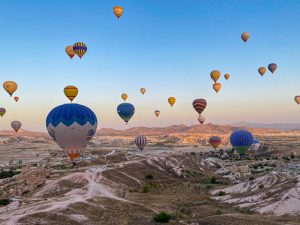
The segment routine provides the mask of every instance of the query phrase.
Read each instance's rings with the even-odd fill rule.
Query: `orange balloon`
[[[65,51],[69,56],[71,59],[75,56],[76,53],[75,52],[73,48],[73,46],[67,46],[65,49]]]
[[[264,67],[259,67],[258,71],[262,77],[265,73],[266,71],[266,68]]]
[[[115,15],[118,19],[120,18],[124,11],[123,7],[119,6],[115,6],[113,9],[113,11]]]
[[[230,74],[226,73],[224,76],[224,77],[227,81],[230,77]]]
[[[221,86],[221,83],[214,83],[213,85],[213,89],[218,93],[221,88],[222,84]]]
[[[243,32],[241,36],[242,40],[245,42],[247,42],[250,36],[251,35],[247,32]]]

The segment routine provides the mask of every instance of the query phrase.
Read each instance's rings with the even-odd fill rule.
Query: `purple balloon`
[[[273,72],[277,69],[277,65],[274,63],[272,63],[268,65],[268,69],[269,69],[271,73],[275,73]]]

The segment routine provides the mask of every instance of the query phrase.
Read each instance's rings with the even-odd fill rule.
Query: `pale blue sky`
[[[244,121],[263,122],[300,122],[300,110],[294,102],[294,96],[300,94],[299,82],[300,56],[299,38],[300,34],[300,2],[296,0],[255,0],[251,1],[229,0],[138,0],[116,1],[53,0],[49,1],[29,0],[0,0],[0,42],[2,46],[0,53],[0,81],[15,80],[20,86],[15,95],[20,97],[20,103],[14,103],[3,89],[0,93],[0,107],[7,108],[7,113],[0,121],[0,129],[9,129],[11,120],[17,119],[21,121],[24,129],[35,130],[45,130],[45,120],[48,112],[57,105],[68,102],[63,93],[64,86],[71,84],[76,85],[80,91],[75,102],[86,105],[96,112],[99,122],[99,127],[127,128],[116,112],[117,105],[122,102],[120,96],[125,91],[129,96],[128,101],[136,106],[136,114],[127,127],[138,126],[162,126],[181,123],[196,124],[197,115],[191,105],[194,98],[205,98],[209,104],[204,112],[208,122],[225,123]],[[78,41],[86,43],[88,51],[81,61],[77,56],[70,60],[64,50],[65,46],[72,44]],[[223,86],[218,95],[213,91],[210,70],[219,69],[222,74],[231,73],[231,80],[219,79]],[[279,67],[273,76],[268,71],[263,78],[257,72],[258,67],[267,65],[273,62]],[[122,5],[125,11],[123,16],[117,21],[111,10],[116,5]],[[239,38],[243,31],[247,31],[252,35],[246,44]],[[174,96],[178,99],[173,109],[167,103],[168,96]],[[145,97],[138,92],[141,87],[148,88]],[[157,109],[161,110],[161,115],[158,120],[153,113]]]

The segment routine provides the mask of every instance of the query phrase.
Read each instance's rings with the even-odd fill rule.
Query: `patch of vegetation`
[[[261,183],[258,187],[260,188],[258,189],[263,189],[264,187],[263,183],[262,185]]]
[[[145,179],[150,180],[152,180],[154,178],[152,174],[147,174],[146,176],[145,174]]]
[[[11,200],[9,199],[0,199],[0,206],[5,206],[11,203]]]
[[[11,169],[8,171],[4,171],[0,172],[0,179],[9,178],[14,176],[20,173],[21,172],[15,172],[17,171]]]
[[[216,177],[213,176],[210,180],[210,183],[215,184],[216,184],[217,180]]]
[[[225,196],[226,194],[226,192],[220,191],[219,191],[218,196]]]
[[[214,186],[211,185],[206,185],[206,189],[210,189]]]
[[[222,213],[223,212],[219,209],[217,210],[216,210],[215,214],[217,215],[221,215]]]
[[[145,185],[144,187],[143,185],[142,192],[143,193],[148,193],[150,190],[150,186],[149,185]]]
[[[162,223],[168,223],[171,217],[172,216],[165,212],[161,212],[157,214],[152,218],[157,222]]]
[[[255,180],[254,179],[254,177],[252,175],[249,179],[249,181]]]

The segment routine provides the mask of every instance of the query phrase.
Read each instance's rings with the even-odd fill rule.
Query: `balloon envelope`
[[[8,92],[11,97],[12,95],[17,89],[17,87],[18,87],[16,82],[12,81],[5,81],[3,84],[3,88]]]
[[[212,70],[210,74],[211,78],[215,81],[213,82],[218,82],[216,81],[220,78],[221,74],[220,71],[216,70],[213,70],[213,72]]]
[[[215,149],[220,145],[222,141],[220,137],[216,136],[213,136],[209,138],[209,142],[214,149]]]
[[[19,99],[19,97],[15,96],[14,99],[17,103]]]
[[[213,89],[218,93],[222,86],[221,83],[214,83],[213,85]]]
[[[199,115],[198,118],[199,123],[202,124],[205,122],[205,117],[203,115]]]
[[[73,46],[67,46],[65,49],[65,51],[71,59],[73,58],[76,53],[75,52],[73,48]]]
[[[224,76],[224,77],[227,81],[230,77],[230,74],[226,73]]]
[[[87,52],[87,47],[84,43],[80,42],[78,42],[74,44],[73,47],[74,52],[81,58],[79,59],[81,59],[83,55]]]
[[[121,97],[125,102],[127,100],[128,96],[126,93],[123,93],[121,96]]]
[[[123,7],[119,6],[115,6],[113,9],[113,11],[115,15],[118,19],[120,18],[124,11]]]
[[[160,112],[161,111],[157,110],[153,113],[158,117],[159,117],[160,113]]]
[[[147,138],[145,136],[141,135],[139,137],[138,135],[135,139],[135,143],[140,150],[143,150],[147,143]]]
[[[176,98],[174,97],[170,97],[169,96],[168,101],[171,106],[172,108],[174,104],[175,104],[176,100]]]
[[[119,115],[126,123],[127,124],[134,114],[135,112],[135,108],[132,104],[128,103],[122,103],[117,107],[117,111]]]
[[[300,101],[300,96],[295,96],[294,98],[295,102],[299,105]]]
[[[231,144],[236,151],[240,154],[242,155],[246,154],[247,150],[250,148],[253,143],[253,136],[249,131],[245,130],[236,130],[231,134],[230,139]]]
[[[251,35],[247,32],[243,32],[241,35],[242,40],[245,42],[247,42],[250,36]]]
[[[145,88],[141,88],[140,91],[143,95],[145,94],[146,90]]]
[[[64,89],[64,93],[67,98],[72,102],[76,97],[78,94],[78,88],[76,86],[70,85],[68,87],[67,85]]]
[[[258,71],[262,77],[265,73],[266,71],[266,68],[264,67],[259,67]]]
[[[271,73],[274,73],[277,68],[277,65],[274,63],[272,63],[268,65],[268,68]]]
[[[13,121],[11,122],[11,126],[17,133],[18,131],[21,127],[21,122],[19,121]]]
[[[86,149],[87,143],[91,140],[95,133],[97,128],[97,118],[93,111],[87,107],[79,104],[70,103],[58,106],[51,110],[48,115],[46,121],[46,125],[48,132],[51,137],[61,148],[65,150],[71,159],[72,160],[76,159],[80,154],[82,150]]]
[[[192,104],[194,108],[198,113],[199,114],[201,114],[203,112],[207,105],[207,101],[204,99],[195,99]]]
[[[0,116],[3,117],[3,115],[6,113],[6,109],[4,108],[0,108]]]

